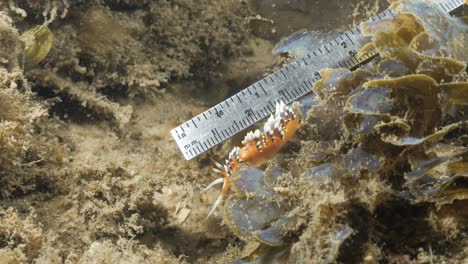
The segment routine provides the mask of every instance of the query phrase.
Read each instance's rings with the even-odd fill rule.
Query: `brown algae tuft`
[[[83,13],[79,20],[78,42],[83,52],[95,56],[106,58],[114,54],[121,49],[122,42],[125,38],[125,33],[124,29],[108,10],[94,7]]]

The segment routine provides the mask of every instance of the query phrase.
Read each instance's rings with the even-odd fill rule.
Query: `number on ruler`
[[[245,109],[245,114],[246,114],[248,118],[252,117],[254,114],[253,110],[250,108],[246,110]]]
[[[221,110],[217,110],[216,108],[216,113],[215,113],[218,118],[221,118],[224,114],[225,113]]]
[[[285,97],[285,91],[282,89],[277,92],[283,97]]]

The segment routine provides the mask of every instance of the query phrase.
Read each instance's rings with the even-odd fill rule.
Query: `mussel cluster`
[[[406,241],[407,232],[416,232],[414,241],[427,241],[434,230],[416,231],[421,227],[402,224],[401,237],[397,234],[387,235],[375,230],[387,230],[393,228],[390,217],[380,217],[391,211],[397,215],[408,213],[413,224],[428,218],[428,211],[455,205],[467,209],[468,187],[468,83],[466,63],[468,58],[468,26],[463,18],[452,18],[430,2],[405,0],[393,3],[391,8],[399,14],[391,19],[365,22],[361,26],[362,32],[370,38],[357,56],[365,56],[372,52],[380,54],[372,62],[355,71],[344,69],[324,69],[320,72],[322,79],[313,86],[314,104],[308,110],[302,127],[296,136],[301,140],[269,163],[265,171],[245,166],[239,167],[233,174],[233,191],[225,205],[224,220],[236,235],[249,243],[257,243],[262,250],[246,253],[245,261],[285,257],[294,263],[309,259],[318,263],[341,262],[375,262],[393,252],[417,255],[418,246]],[[282,51],[301,50],[304,41],[301,37],[295,46],[293,38],[283,42],[288,46],[276,47]],[[399,239],[408,245],[409,249],[386,249]],[[468,230],[467,221],[460,221],[459,230]],[[414,208],[403,213],[401,208]]]
[[[366,52],[374,51],[380,54],[378,61],[366,67],[370,77],[345,98],[343,121],[348,132],[363,139],[373,138],[372,144],[381,146],[380,155],[388,159],[388,154],[384,152],[386,144],[398,147],[398,156],[390,158],[394,164],[403,159],[409,163],[410,171],[403,170],[404,182],[404,190],[413,203],[427,201],[441,203],[466,198],[468,193],[466,182],[468,174],[468,154],[466,137],[468,125],[468,86],[466,68],[468,57],[467,39],[468,27],[461,19],[452,18],[430,4],[416,1],[402,1],[390,7],[400,12],[393,20],[363,23],[362,28],[364,33],[372,37],[372,41],[365,48]],[[455,187],[459,192],[454,191],[450,186]],[[386,167],[387,170],[396,168]]]

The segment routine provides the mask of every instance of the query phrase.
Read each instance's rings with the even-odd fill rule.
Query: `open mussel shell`
[[[432,202],[439,205],[449,204],[456,200],[468,200],[468,174],[463,175],[456,175],[442,179],[437,179],[431,176],[424,176],[407,184],[410,193],[413,197],[413,202]]]
[[[42,61],[46,57],[50,50],[52,46],[54,35],[47,26],[35,26],[24,33],[21,37],[25,43],[24,64],[24,69],[29,69],[33,67]]]
[[[451,177],[449,181],[443,183],[440,187],[438,191],[433,198],[438,205],[447,204],[453,203],[456,200],[468,200],[468,174],[465,173],[464,175],[458,175]]]
[[[390,113],[396,106],[396,102],[391,96],[391,90],[386,88],[377,86],[375,87],[362,88],[351,95],[346,102],[345,107],[346,114],[344,117],[344,124],[351,133],[356,134],[367,134],[371,133],[376,125],[382,121],[386,120],[386,121],[390,120]]]
[[[442,94],[442,108],[443,112],[455,120],[468,120],[468,82],[463,82],[445,83],[440,86]]]
[[[309,94],[299,99],[300,106],[300,110],[303,118],[307,116],[307,113],[310,108],[320,103],[320,100],[313,94]],[[310,88],[312,88],[311,86]]]
[[[363,88],[349,97],[345,106],[346,114],[344,117],[344,124],[351,133],[356,134],[368,134],[378,129],[386,142],[387,140],[386,130],[393,132],[398,131],[397,135],[405,135],[411,132],[412,128],[409,121],[403,118],[404,114],[403,107],[410,109],[414,107],[412,104],[414,100],[407,100],[407,96],[403,95],[407,92],[403,89],[412,89],[411,87],[405,88],[405,83],[412,83],[404,78],[398,78],[386,80],[376,80],[364,83]],[[419,110],[413,112],[427,115],[426,111]],[[430,96],[427,101],[432,103]],[[427,110],[434,113],[437,110]],[[389,137],[395,136],[392,133]],[[429,121],[425,125],[431,124]],[[414,79],[418,80],[419,76]],[[399,117],[400,113],[403,117]]]
[[[455,123],[442,128],[438,131],[428,136],[424,137],[415,137],[408,135],[396,135],[388,134],[382,136],[382,140],[397,146],[408,146],[417,145],[421,144],[425,142],[435,142],[439,141],[443,139],[445,135],[459,127],[461,123]]]
[[[400,36],[395,32],[384,32],[378,31],[373,37],[373,43],[376,48],[377,52],[384,58],[388,58],[395,59],[402,62],[409,70],[413,72],[419,64],[420,58],[416,51],[408,47],[407,42]]]
[[[442,164],[451,158],[450,156],[445,156],[441,157],[438,157],[426,160],[419,162],[415,169],[412,171],[405,174],[406,179],[412,179],[421,177],[426,173],[431,170],[435,167],[441,164]]]

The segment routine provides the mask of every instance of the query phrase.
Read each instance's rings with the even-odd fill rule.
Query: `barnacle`
[[[54,39],[54,35],[47,26],[43,25],[41,26],[36,26],[23,33],[21,37],[25,43],[24,64],[24,69],[29,69],[33,67],[42,61],[46,57],[50,50]]]

